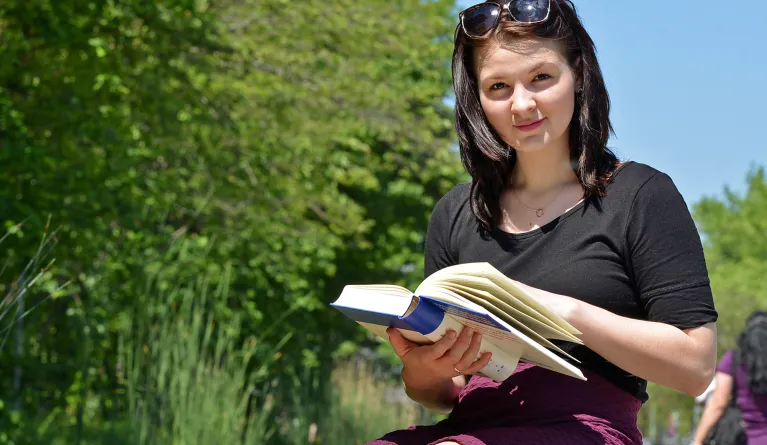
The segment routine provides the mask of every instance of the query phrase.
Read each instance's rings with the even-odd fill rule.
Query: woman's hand
[[[569,322],[574,316],[579,306],[580,302],[572,297],[553,293],[527,285],[518,281],[514,281],[515,284],[531,296],[537,301],[541,303],[557,315]]]
[[[471,328],[465,327],[459,335],[454,330],[449,330],[443,338],[431,345],[419,345],[404,338],[396,328],[389,328],[387,332],[390,341],[396,353],[403,363],[402,379],[408,388],[425,389],[440,386],[458,376],[476,373],[490,362],[491,354],[486,352],[480,358],[476,359],[482,339],[481,333],[475,333]]]

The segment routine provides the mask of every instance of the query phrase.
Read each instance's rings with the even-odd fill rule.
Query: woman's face
[[[568,144],[569,128],[574,112],[576,79],[572,70],[554,41],[534,39],[521,41],[501,46],[496,44],[485,49],[476,61],[480,102],[490,123],[505,142],[518,151],[523,152],[537,151],[556,144]]]

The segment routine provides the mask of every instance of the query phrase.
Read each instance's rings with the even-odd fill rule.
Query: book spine
[[[415,331],[423,335],[427,336],[437,331],[444,322],[446,315],[444,311],[439,307],[429,303],[420,298],[417,305],[409,315],[400,317],[394,324],[394,327],[408,329]]]

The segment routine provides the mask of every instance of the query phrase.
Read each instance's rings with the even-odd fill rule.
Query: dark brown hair
[[[752,393],[763,394],[767,393],[767,312],[763,311],[755,311],[749,317],[743,330],[737,340],[738,351],[734,351],[740,356],[734,357],[732,359],[739,358],[738,362],[746,367],[748,374],[748,386]],[[733,387],[733,392],[737,389]]]
[[[509,184],[516,157],[489,123],[480,103],[475,63],[477,52],[496,44],[521,39],[539,38],[557,41],[564,50],[564,54],[580,86],[575,98],[575,108],[569,135],[571,165],[585,191],[585,198],[604,195],[607,180],[618,164],[618,159],[607,146],[608,139],[613,130],[609,115],[610,100],[598,62],[594,43],[583,26],[571,1],[553,0],[549,17],[545,22],[534,24],[519,23],[512,20],[504,13],[492,35],[481,39],[471,39],[457,26],[452,63],[453,84],[456,97],[455,116],[462,163],[472,178],[470,201],[472,211],[486,231],[495,228],[500,218],[500,194]],[[553,3],[558,2],[559,8]]]

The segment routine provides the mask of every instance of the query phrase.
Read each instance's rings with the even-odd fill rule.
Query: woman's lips
[[[515,125],[515,128],[521,131],[525,132],[534,130],[540,126],[545,119],[546,118],[531,122],[521,125]]]

